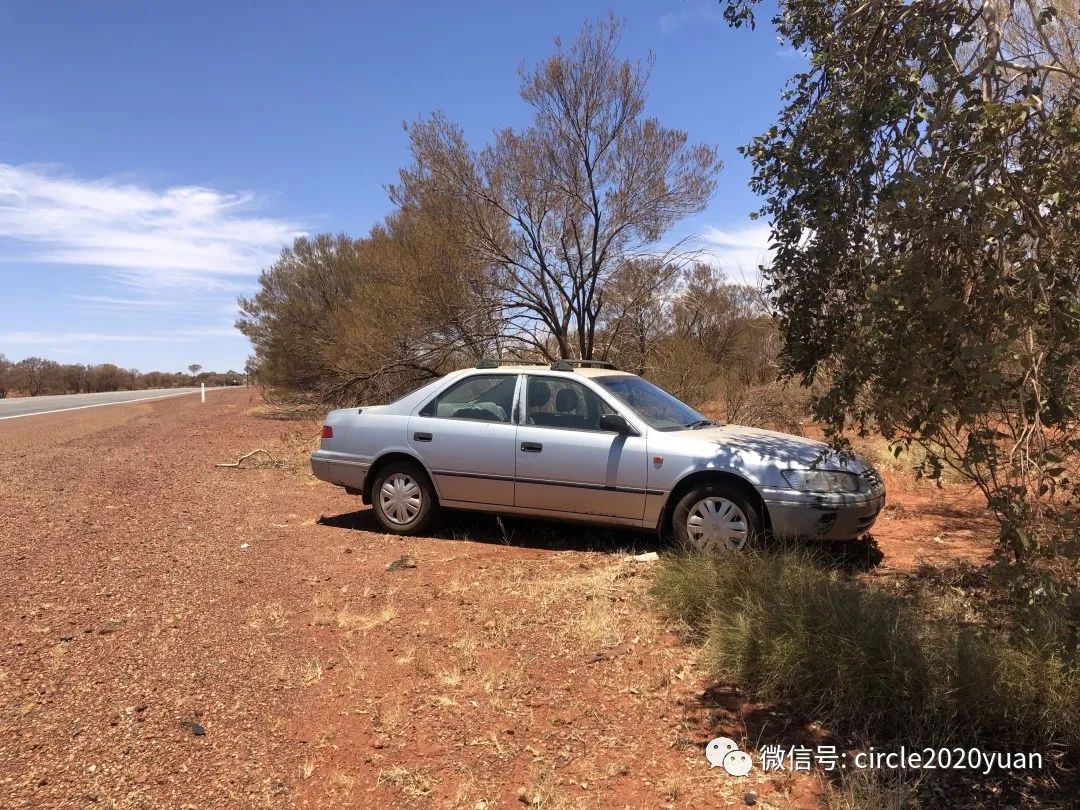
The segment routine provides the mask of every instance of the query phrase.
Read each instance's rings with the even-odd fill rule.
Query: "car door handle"
[[[542,444],[534,442],[522,442],[520,447],[523,452],[537,453],[542,452]]]
[[[433,437],[431,433],[423,432],[416,432],[412,435],[414,440],[420,442],[428,442],[432,441]]]

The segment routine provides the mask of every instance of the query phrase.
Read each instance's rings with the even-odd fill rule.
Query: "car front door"
[[[451,385],[427,403],[410,419],[408,433],[409,444],[426,463],[433,476],[441,502],[512,506],[514,498],[515,450],[516,427],[513,423],[513,411],[519,374],[472,374]]]
[[[609,516],[639,520],[643,517],[647,482],[647,450],[644,436],[628,436],[600,429],[600,415],[618,412],[592,389],[577,380],[563,376],[530,374],[526,378],[524,411],[517,430],[516,452],[517,456],[514,507],[587,515]]]

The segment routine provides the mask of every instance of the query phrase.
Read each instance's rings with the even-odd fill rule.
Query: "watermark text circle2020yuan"
[[[909,748],[905,746],[889,750],[870,749],[863,751],[838,751],[836,746],[820,745],[816,747],[767,745],[762,747],[760,754],[762,771],[791,770],[810,770],[816,767],[828,771],[841,769],[968,770],[988,774],[995,770],[1038,770],[1044,767],[1043,754],[1035,752],[986,751],[976,747],[935,747]]]

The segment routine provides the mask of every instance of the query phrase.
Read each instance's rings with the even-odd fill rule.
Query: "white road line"
[[[145,402],[162,398],[174,397],[198,393],[198,391],[184,391],[186,392],[173,393],[129,400],[124,400],[113,402],[98,403],[87,405],[55,409],[47,411],[39,411],[31,413],[13,415],[0,417],[0,421],[10,419],[44,415],[55,413],[107,406],[112,405],[131,404],[141,402]]]

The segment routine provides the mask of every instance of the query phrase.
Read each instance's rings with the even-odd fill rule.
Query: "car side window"
[[[513,400],[517,379],[516,375],[501,374],[497,375],[472,375],[454,384],[424,406],[418,415],[433,417],[509,423],[513,409]]]
[[[617,413],[600,396],[576,380],[551,377],[529,376],[526,392],[526,424],[535,426],[579,430],[600,431],[600,415]]]

